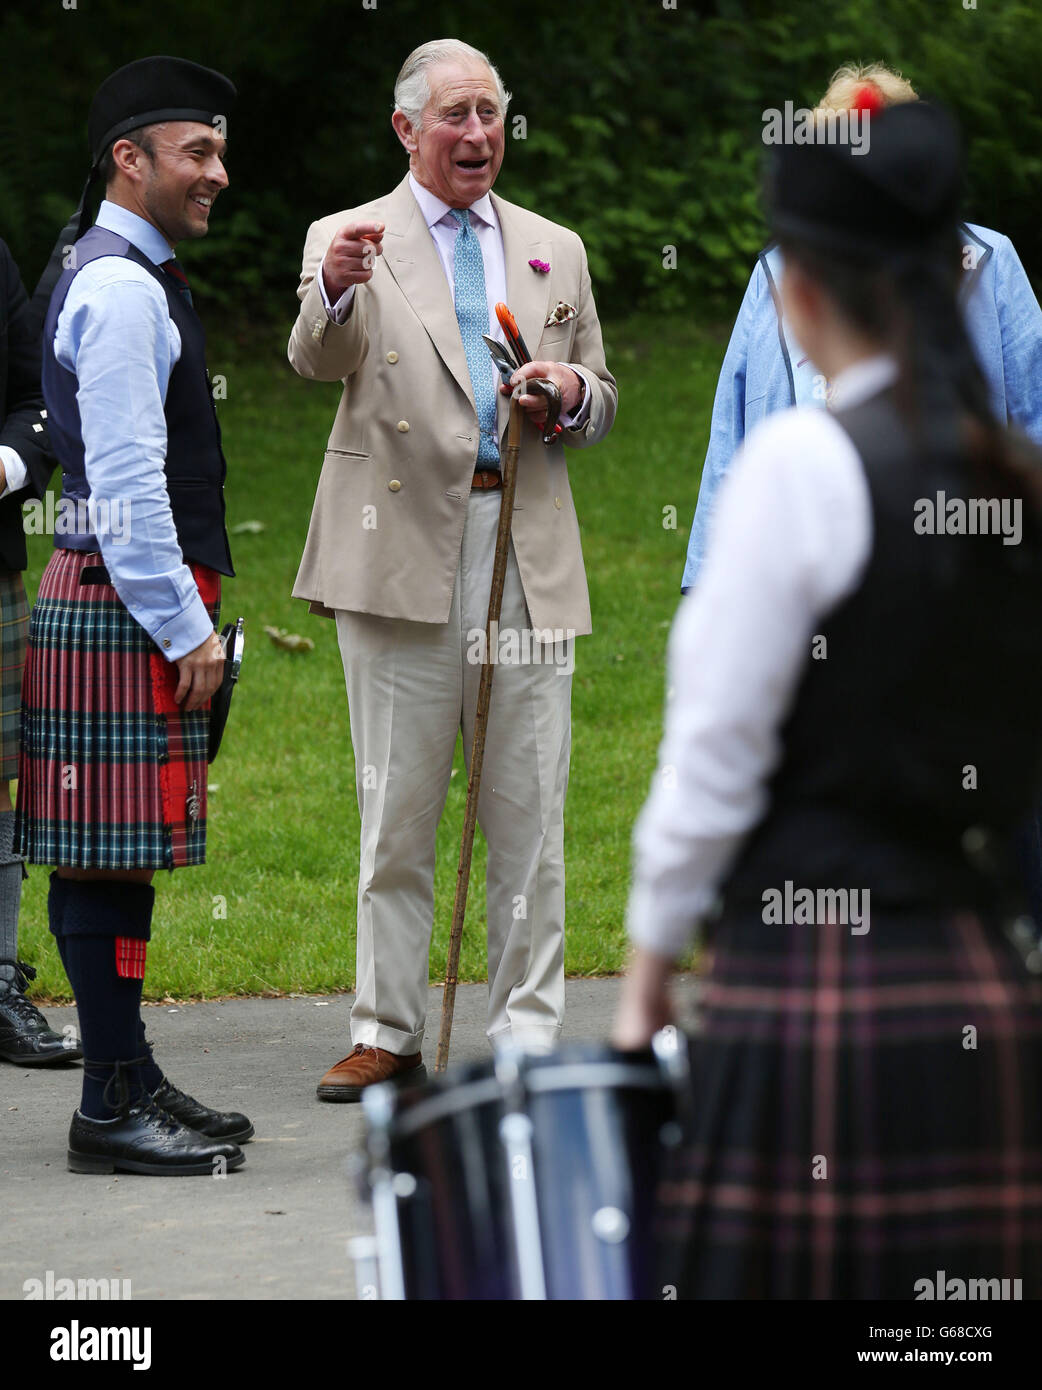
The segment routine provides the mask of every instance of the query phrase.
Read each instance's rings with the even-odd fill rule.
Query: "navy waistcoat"
[[[84,465],[84,444],[76,394],[77,378],[57,361],[54,350],[55,327],[75,275],[88,263],[105,256],[121,256],[136,262],[153,275],[165,293],[168,309],[181,337],[181,355],[171,374],[164,407],[167,431],[165,473],[174,524],[184,560],[198,562],[226,575],[234,574],[225,525],[224,481],[226,465],[221,446],[221,437],[205,362],[205,335],[197,314],[166,275],[126,239],[105,228],[94,226],[76,244],[76,266],[63,272],[54,289],[45,321],[42,361],[42,383],[52,444],[63,471],[62,498],[85,504],[90,492]],[[96,537],[81,530],[79,534],[55,534],[55,547],[90,551],[99,549]]]
[[[990,907],[1018,888],[1007,846],[1014,829],[1029,811],[1042,771],[1042,706],[1036,696],[1042,676],[1042,641],[1037,620],[1042,601],[1042,536],[1026,499],[1021,544],[1006,546],[999,535],[921,534],[916,530],[917,505],[943,491],[949,499],[991,495],[1007,486],[1003,478],[977,476],[959,454],[925,458],[888,391],[836,414],[862,459],[872,503],[873,547],[861,584],[820,623],[816,658],[809,659],[781,735],[783,754],[770,783],[770,810],[742,849],[724,892],[729,905],[760,908],[765,890],[795,885],[870,889],[875,903],[894,906]]]

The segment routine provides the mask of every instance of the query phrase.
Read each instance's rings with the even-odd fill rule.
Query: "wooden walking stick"
[[[474,727],[462,840],[460,849],[454,907],[449,942],[440,1030],[435,1065],[435,1072],[444,1072],[448,1059],[463,926],[466,907],[484,750],[495,664],[492,652],[493,637],[499,623],[508,555],[524,412],[518,401],[521,394],[545,394],[548,399],[547,429],[550,433],[560,409],[560,395],[554,383],[538,378],[520,382],[511,397],[505,456],[502,461],[502,495],[486,629],[485,657],[480,681]]]

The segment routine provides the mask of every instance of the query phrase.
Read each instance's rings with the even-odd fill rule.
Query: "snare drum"
[[[656,1188],[664,1150],[679,1140],[678,1099],[686,1085],[686,1053],[676,1047],[660,1037],[655,1051],[625,1053],[600,1045],[566,1045],[550,1055],[502,1054],[492,1063],[469,1067],[414,1087],[377,1086],[362,1093],[368,1123],[367,1174],[375,1220],[381,1297],[414,1299],[634,1299],[658,1297],[652,1224]]]

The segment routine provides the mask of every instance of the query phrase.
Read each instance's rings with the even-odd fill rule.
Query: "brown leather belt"
[[[483,469],[474,471],[472,487],[476,489],[493,489],[502,487],[502,475],[498,469]]]

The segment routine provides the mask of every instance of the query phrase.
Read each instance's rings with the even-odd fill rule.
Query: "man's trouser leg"
[[[564,1012],[564,931],[565,885],[563,845],[563,811],[569,770],[571,670],[575,639],[547,646],[535,644],[513,547],[508,558],[484,757],[478,815],[488,846],[487,892],[489,1000],[487,1030],[490,1039],[540,1047],[553,1046],[560,1034]],[[460,570],[464,633],[485,630],[501,495],[494,489],[471,499]],[[464,747],[469,764],[481,664],[466,660],[462,711]]]
[[[485,630],[501,492],[490,490],[471,494],[448,624],[422,624],[338,611],[337,626],[347,685],[361,820],[356,999],[352,1012],[352,1040],[407,1056],[419,1049],[425,1017],[436,831],[447,793],[457,732],[461,726],[468,762],[482,661],[475,635]],[[551,1046],[560,1034],[564,1002],[563,953],[564,890],[563,822],[570,735],[570,675],[548,661],[496,665],[478,816],[488,843],[489,1036]],[[500,631],[530,629],[513,551],[508,560]]]
[[[427,1001],[429,947],[433,916],[433,884],[436,832],[448,789],[460,715],[461,681],[458,624],[427,624],[338,611],[338,637],[345,670],[361,823],[360,867],[357,906],[357,994],[351,1017],[352,1040],[405,1056],[417,1052],[422,1039]]]

